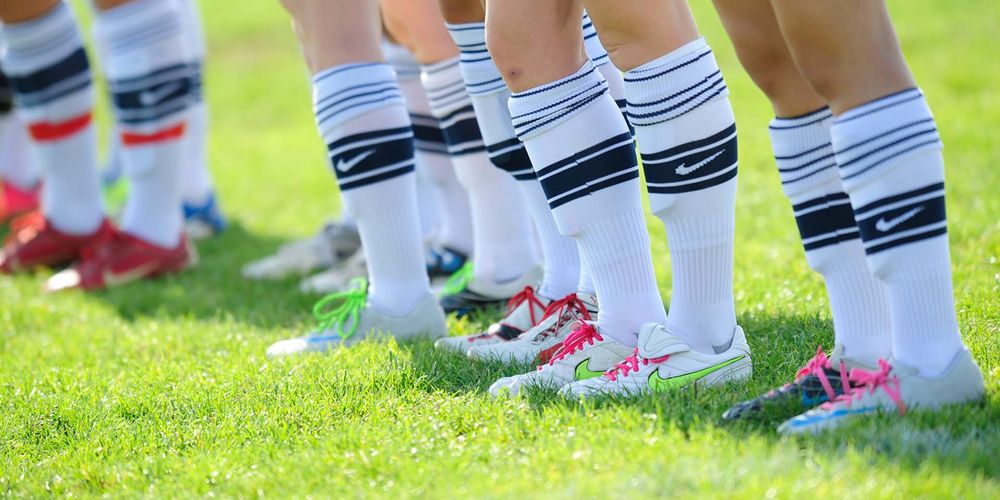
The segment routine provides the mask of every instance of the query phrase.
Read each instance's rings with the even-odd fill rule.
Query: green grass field
[[[435,352],[429,344],[371,343],[333,354],[270,362],[262,356],[269,343],[310,329],[311,298],[298,294],[295,280],[273,283],[246,282],[239,277],[241,265],[311,231],[338,206],[335,187],[313,124],[307,76],[279,2],[203,1],[211,51],[207,79],[212,111],[211,162],[232,227],[224,236],[200,245],[201,267],[183,275],[95,294],[42,295],[44,276],[0,277],[0,496],[331,496],[560,496],[793,497],[805,492],[842,497],[1000,497],[1000,250],[1000,97],[995,32],[1000,6],[995,0],[892,0],[891,4],[907,55],[935,111],[945,143],[955,292],[964,338],[987,376],[986,402],[933,414],[912,411],[907,417],[869,419],[835,435],[790,439],[776,436],[773,421],[725,426],[719,415],[731,403],[787,380],[820,344],[832,344],[832,329],[822,282],[806,265],[787,201],[781,193],[767,138],[769,106],[740,68],[708,2],[695,2],[698,18],[727,75],[741,131],[742,151],[736,272],[737,309],[753,349],[756,371],[750,383],[709,390],[577,404],[540,392],[521,400],[492,401],[484,391],[495,378],[527,369],[471,364],[458,356]],[[669,264],[662,224],[649,218],[664,299],[669,299]],[[472,332],[482,324],[454,323],[456,333]]]

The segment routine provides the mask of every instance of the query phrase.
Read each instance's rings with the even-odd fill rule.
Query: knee
[[[518,41],[515,31],[497,23],[489,23],[486,31],[487,47],[497,69],[510,87],[524,76],[523,58],[525,54],[523,43]]]

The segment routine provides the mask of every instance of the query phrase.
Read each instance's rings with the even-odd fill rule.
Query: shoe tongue
[[[682,339],[669,331],[664,326],[654,323],[647,323],[640,328],[638,342],[638,348],[640,356],[644,358],[655,358],[690,351],[691,347]]]

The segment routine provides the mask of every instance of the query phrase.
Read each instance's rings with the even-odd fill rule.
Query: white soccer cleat
[[[879,369],[870,371],[854,368],[848,375],[851,385],[850,391],[782,423],[777,430],[782,434],[812,433],[836,428],[860,416],[877,414],[881,412],[903,414],[909,409],[914,408],[936,410],[946,405],[966,403],[982,399],[984,395],[984,381],[982,373],[966,348],[956,354],[947,370],[937,377],[923,377],[917,368],[904,365],[896,361],[879,360]]]
[[[536,294],[533,287],[527,286],[510,298],[507,304],[507,312],[502,320],[490,325],[486,332],[473,335],[448,337],[438,340],[434,347],[465,353],[472,347],[508,343],[541,321],[551,300]]]
[[[469,346],[467,354],[470,359],[479,360],[493,360],[508,363],[526,363],[536,361],[546,363],[559,348],[566,337],[579,326],[575,323],[596,320],[597,310],[597,296],[580,292],[570,294],[563,298],[549,304],[541,321],[529,330],[511,341]]]
[[[300,292],[307,294],[328,294],[344,290],[350,287],[353,280],[357,278],[367,276],[367,266],[363,250],[359,250],[353,255],[325,270],[303,279],[299,285]]]
[[[601,395],[631,395],[662,391],[671,391],[690,386],[705,387],[749,378],[752,372],[750,352],[743,330],[737,326],[729,346],[717,353],[706,354],[693,350],[684,340],[668,331],[664,326],[654,323],[641,326],[637,347],[633,353],[601,376],[572,383],[564,387],[561,392],[567,397],[581,397]]]
[[[329,267],[340,261],[360,252],[360,238],[355,227],[351,226],[327,222],[317,235],[282,245],[275,254],[247,264],[242,271],[244,277],[250,279],[280,279],[290,276],[306,274],[315,270]]]
[[[504,395],[517,396],[524,387],[531,386],[558,389],[576,381],[597,377],[616,365],[631,352],[629,348],[609,337],[605,337],[592,323],[577,323],[577,328],[565,338],[560,349],[553,355],[549,362],[539,366],[537,370],[512,377],[504,377],[490,386],[489,393],[495,397]]]
[[[352,345],[380,334],[390,335],[398,340],[406,340],[421,337],[433,339],[446,335],[447,330],[445,317],[435,297],[429,293],[410,313],[403,316],[395,316],[379,311],[367,302],[367,282],[359,278],[354,289],[325,297],[315,305],[313,312],[320,324],[319,329],[306,336],[276,342],[267,349],[266,356],[270,358],[313,352],[324,352]]]

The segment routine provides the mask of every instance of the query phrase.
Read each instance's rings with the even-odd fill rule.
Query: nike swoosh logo
[[[716,371],[742,360],[745,356],[736,356],[736,357],[712,366],[693,372],[677,376],[664,378],[660,376],[658,370],[652,372],[648,379],[648,385],[654,391],[668,391],[678,389],[694,382]]]
[[[697,170],[723,154],[726,150],[721,150],[703,160],[688,167],[684,164],[679,165],[675,170],[676,174],[684,176],[689,174]]]
[[[590,358],[581,361],[576,367],[575,372],[575,378],[577,381],[584,380],[597,377],[603,374],[603,371],[594,371],[589,369]]]
[[[155,262],[150,262],[118,274],[108,269],[103,270],[102,278],[103,282],[106,287],[112,287],[141,279],[151,275],[160,265]]]
[[[346,160],[342,158],[337,160],[336,166],[336,170],[340,172],[345,173],[352,169],[355,166],[368,157],[375,153],[375,150],[370,150],[357,155],[349,160]]]
[[[899,225],[911,219],[919,213],[924,210],[925,206],[921,206],[914,208],[901,215],[891,219],[880,218],[876,223],[876,229],[881,232],[887,232]]]
[[[158,88],[160,89],[147,90],[140,92],[139,97],[140,103],[145,106],[152,106],[157,104],[167,97],[181,88],[183,84],[175,82],[175,83]]]

